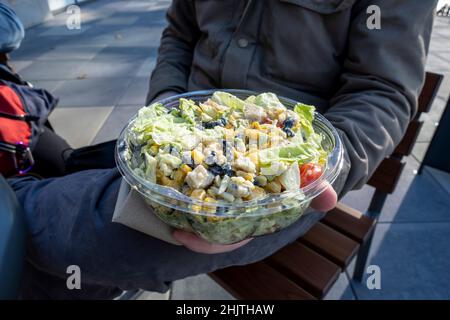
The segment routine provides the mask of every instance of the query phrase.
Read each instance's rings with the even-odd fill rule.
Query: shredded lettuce
[[[254,103],[259,106],[263,107],[266,109],[281,108],[279,107],[284,108],[284,106],[279,100],[277,96],[273,93],[264,93],[257,95],[254,99]]]
[[[307,137],[314,133],[313,127],[312,124],[314,117],[315,106],[303,104],[301,103],[297,103],[294,108],[294,112],[295,112],[299,115],[301,127],[304,132],[305,132]]]
[[[144,172],[146,179],[153,183],[156,183],[156,174],[157,164],[157,160],[153,157],[146,151],[144,151],[145,165],[145,170]]]
[[[203,113],[202,112],[202,116],[206,116],[212,120],[212,119],[216,118],[217,114],[217,110],[211,105],[207,103],[203,103],[199,105]]]
[[[290,165],[290,166],[280,177],[280,182],[286,190],[297,190],[299,187],[301,182],[300,178],[300,174],[299,165],[295,162]]]
[[[195,119],[196,115],[200,113],[199,107],[196,105],[194,101],[181,98],[179,103],[180,115],[180,116],[188,122],[192,124],[195,124]]]
[[[261,165],[264,166],[270,165],[275,162],[282,162],[291,163],[295,161],[299,163],[299,164],[311,162],[317,162],[321,155],[321,153],[317,150],[316,146],[310,143],[306,142],[301,144],[276,147],[266,149],[259,151],[259,157]]]
[[[148,106],[144,107],[139,110],[138,113],[138,118],[147,119],[153,119],[157,117],[167,113],[169,111],[160,103],[155,103]]]
[[[255,104],[255,102],[256,96],[254,95],[252,95],[248,97],[245,99],[246,104],[247,103]]]
[[[220,91],[215,91],[211,98],[211,99],[217,103],[223,105],[224,105],[232,109],[239,110],[243,110],[245,103],[244,101],[229,93]]]

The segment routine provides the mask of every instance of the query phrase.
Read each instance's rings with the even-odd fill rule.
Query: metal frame
[[[353,278],[355,281],[361,282],[365,273],[365,270],[371,245],[376,228],[377,222],[388,195],[387,193],[376,190],[371,200],[371,202],[367,211],[365,214],[375,220],[375,226],[366,240],[362,243],[358,252]]]

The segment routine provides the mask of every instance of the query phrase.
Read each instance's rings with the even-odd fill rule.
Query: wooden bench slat
[[[430,72],[427,71],[424,85],[421,91],[418,101],[418,113],[424,112],[428,112],[429,111],[443,79],[443,75]]]
[[[374,187],[378,190],[389,194],[394,191],[396,186],[404,167],[405,163],[398,159],[390,157],[384,159],[378,167],[367,183],[368,184]]]
[[[336,264],[344,270],[356,253],[360,245],[354,240],[324,224],[319,222],[314,225],[309,231],[298,240]]]
[[[282,300],[290,299],[297,300],[312,300],[316,298],[298,285],[264,262],[258,262],[244,266],[235,266],[222,269],[209,274],[213,280],[214,280],[237,299],[256,300],[267,300],[265,299]]]
[[[413,120],[408,126],[407,130],[403,138],[396,148],[394,152],[394,154],[404,156],[410,155],[410,153],[411,153],[419,133],[423,125],[423,122],[418,120]]]
[[[323,223],[356,241],[361,244],[364,240],[365,241],[372,231],[375,226],[375,220],[369,217],[364,215],[360,212],[341,203],[339,203],[333,210],[329,211],[326,215],[321,221]]]
[[[265,261],[293,281],[316,297],[321,298],[327,293],[338,277],[341,271],[339,267],[303,244],[298,242],[294,242],[279,251],[267,259]]]

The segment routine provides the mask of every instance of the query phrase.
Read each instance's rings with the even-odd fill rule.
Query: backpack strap
[[[4,64],[0,63],[0,80],[2,80],[6,81],[20,85],[24,85],[29,86],[28,82],[24,81],[20,76],[12,71],[9,67]]]

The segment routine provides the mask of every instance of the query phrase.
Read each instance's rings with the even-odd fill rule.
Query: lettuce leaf
[[[159,116],[167,113],[169,111],[160,103],[155,103],[148,106],[144,107],[139,110],[138,113],[138,118],[149,119],[153,119]]]
[[[179,101],[180,116],[188,122],[192,124],[195,124],[196,119],[195,121],[196,116],[200,113],[199,107],[197,106],[193,100],[189,100],[182,98]]]
[[[307,142],[301,144],[276,147],[265,149],[259,152],[259,158],[261,166],[265,166],[270,165],[275,162],[286,162],[288,163],[297,162],[300,164],[311,162],[317,162],[321,155],[321,152],[317,148],[317,146]]]
[[[312,123],[314,118],[315,106],[303,104],[298,102],[294,108],[294,112],[295,112],[299,115],[301,128],[305,131],[306,137],[308,137],[314,133],[313,127]]]
[[[220,91],[215,91],[211,98],[211,99],[217,103],[228,107],[232,109],[239,110],[243,110],[245,103],[244,101],[233,95],[229,93]]]
[[[144,151],[145,167],[145,171],[143,171],[143,175],[144,174],[146,179],[153,183],[156,183],[156,174],[157,164],[157,160],[153,157],[146,151]]]
[[[253,102],[257,105],[265,108],[266,109],[281,108],[285,108],[285,107],[274,93],[263,93],[258,95],[253,99],[254,101]]]
[[[283,187],[287,190],[297,190],[300,186],[301,182],[299,166],[297,163],[293,162],[289,168],[281,175],[279,180]]]

